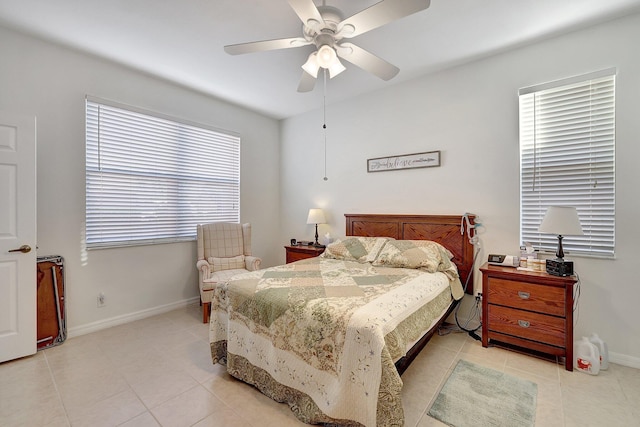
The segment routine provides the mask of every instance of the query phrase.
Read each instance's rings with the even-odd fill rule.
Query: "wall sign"
[[[440,166],[440,151],[430,151],[432,152],[427,152],[403,155],[367,159],[367,172],[375,172],[395,170],[416,168],[433,167]]]

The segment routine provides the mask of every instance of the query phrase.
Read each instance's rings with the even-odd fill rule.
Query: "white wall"
[[[483,249],[481,260],[489,253],[517,254],[519,247],[519,199],[518,88],[617,66],[617,145],[616,260],[573,258],[581,280],[581,294],[576,318],[575,337],[596,332],[608,343],[613,359],[624,364],[640,367],[640,327],[636,314],[640,293],[636,272],[640,234],[635,224],[640,207],[635,187],[640,181],[637,160],[640,156],[640,59],[636,44],[640,37],[640,14],[628,17],[525,47],[441,72],[350,101],[327,106],[327,147],[328,181],[322,181],[324,159],[321,109],[285,120],[282,124],[281,222],[283,238],[312,238],[313,228],[304,224],[309,207],[323,207],[327,211],[329,224],[320,226],[320,235],[329,231],[336,236],[344,235],[344,213],[385,213],[460,214],[470,211],[480,216],[484,228],[480,230]],[[431,151],[442,150],[442,167],[375,173],[366,173],[366,158]],[[476,289],[481,288],[480,275],[476,273]]]
[[[84,105],[86,94],[97,96],[236,132],[241,135],[241,221],[253,223],[253,253],[262,256],[264,266],[274,265],[280,261],[281,246],[277,244],[279,236],[277,227],[279,215],[279,126],[277,121],[112,63],[26,36],[0,27],[0,109],[37,116],[37,207],[38,255],[61,255],[65,258],[67,318],[70,335],[85,332],[183,303],[198,297],[195,242],[82,252],[85,184]],[[106,307],[97,308],[96,298],[100,291],[106,294]],[[258,167],[265,164],[273,166],[268,168]]]

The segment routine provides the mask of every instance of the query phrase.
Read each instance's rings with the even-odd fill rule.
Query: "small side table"
[[[316,257],[320,255],[324,252],[325,248],[324,247],[294,245],[292,246],[285,246],[286,254],[286,263],[289,263],[304,259]]]
[[[482,331],[482,346],[487,347],[490,342],[505,343],[543,353],[565,357],[565,368],[569,371],[573,371],[573,296],[574,286],[577,281],[575,276],[561,277],[550,275],[545,272],[535,272],[520,270],[510,267],[504,267],[485,264],[480,269],[483,279],[482,302],[483,308]]]

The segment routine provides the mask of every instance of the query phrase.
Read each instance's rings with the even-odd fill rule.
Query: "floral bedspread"
[[[375,267],[370,264],[330,259],[315,258],[240,275],[216,288],[211,305],[210,338],[213,362],[225,363],[230,374],[257,387],[265,394],[279,401],[287,401],[299,418],[306,422],[320,422],[367,426],[404,424],[400,393],[402,382],[393,365],[398,346],[389,346],[384,342],[387,335],[394,335],[394,343],[398,342],[397,331],[402,331],[400,342],[415,340],[433,325],[451,303],[450,279],[444,273],[425,273],[419,270],[400,268]]]

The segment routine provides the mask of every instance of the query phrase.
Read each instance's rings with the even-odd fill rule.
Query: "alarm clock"
[[[488,257],[488,263],[492,265],[504,266],[511,267],[519,267],[519,256],[510,255],[490,254]]]

